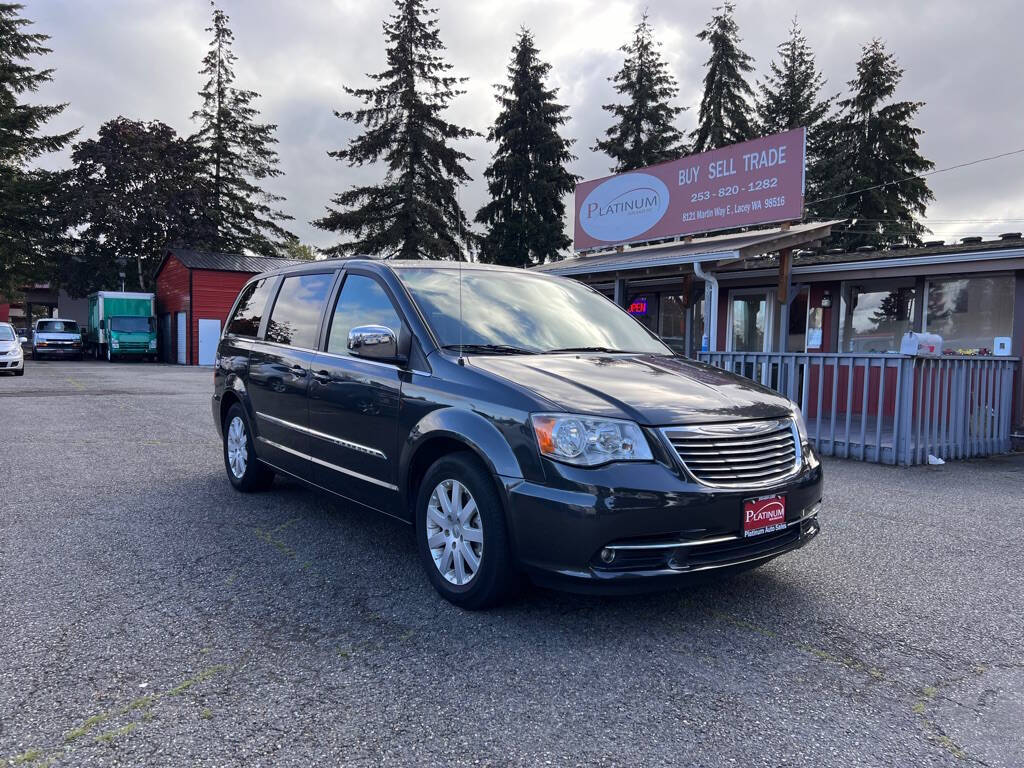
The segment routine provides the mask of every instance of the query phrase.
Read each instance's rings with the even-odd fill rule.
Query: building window
[[[768,293],[764,292],[744,292],[730,291],[730,325],[729,350],[739,352],[766,352],[766,343],[770,338]]]
[[[660,295],[660,334],[665,342],[678,354],[685,354],[686,340],[685,342],[686,309],[683,296],[664,293]]]
[[[1014,281],[1012,274],[963,278],[930,279],[927,288],[927,309],[925,330],[943,337],[943,351],[948,354],[992,354],[996,337],[1010,337],[1013,331]]]
[[[629,300],[626,307],[629,314],[638,320],[647,328],[654,333],[658,333],[658,295],[651,293],[645,293],[643,294],[635,294]]]
[[[912,330],[917,298],[914,278],[894,280],[877,280],[844,285],[842,310],[843,320],[840,331],[840,351],[848,353],[864,354],[881,353],[898,353],[902,336]]]
[[[709,350],[704,342],[705,328],[705,301],[704,294],[702,291],[699,296],[694,302],[691,312],[692,325],[690,337],[691,348],[694,353]]]
[[[805,287],[795,296],[789,306],[788,319],[788,328],[786,344],[786,352],[804,353],[808,345],[808,311],[809,289]]]

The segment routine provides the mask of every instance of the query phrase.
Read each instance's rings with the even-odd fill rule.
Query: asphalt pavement
[[[59,766],[607,765],[640,766],[1024,766],[1024,456],[907,469],[827,460],[822,533],[811,545],[748,574],[699,580],[676,592],[625,598],[586,597],[534,589],[496,611],[468,614],[436,596],[416,560],[412,531],[400,523],[279,479],[269,493],[246,496],[231,490],[209,410],[212,371],[159,365],[29,361],[25,377],[0,377],[0,765]]]

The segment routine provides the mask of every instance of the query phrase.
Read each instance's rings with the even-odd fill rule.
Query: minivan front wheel
[[[229,409],[225,419],[223,431],[223,449],[226,472],[231,483],[238,491],[249,492],[265,490],[272,484],[274,472],[257,460],[251,433],[242,406],[236,402]]]
[[[492,478],[477,458],[469,454],[458,453],[441,458],[428,469],[420,485],[416,507],[416,535],[420,556],[431,583],[443,597],[458,606],[469,609],[481,609],[494,606],[510,595],[518,581],[510,552],[502,504]]]

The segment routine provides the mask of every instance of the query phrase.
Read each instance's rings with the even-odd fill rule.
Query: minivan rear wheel
[[[258,460],[254,447],[252,435],[244,410],[240,404],[236,402],[229,409],[224,421],[223,436],[223,450],[225,466],[229,480],[236,489],[243,492],[254,492],[268,489],[273,482],[274,472]]]
[[[518,582],[508,540],[503,507],[492,477],[476,457],[467,453],[458,453],[440,458],[427,471],[420,485],[416,502],[416,528],[417,548],[430,582],[446,600],[465,609],[478,610],[497,605],[513,593]]]

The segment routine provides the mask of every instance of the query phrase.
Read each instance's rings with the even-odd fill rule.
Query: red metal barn
[[[248,279],[255,274],[293,263],[286,259],[179,249],[169,249],[156,272],[156,294],[160,353],[163,361],[192,365],[212,365],[221,331],[239,291]]]

